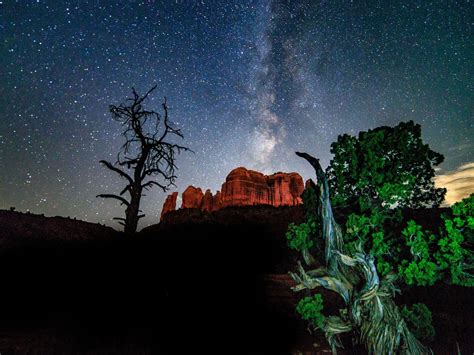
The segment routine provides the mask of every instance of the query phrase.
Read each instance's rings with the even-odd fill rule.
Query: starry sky
[[[313,176],[310,167],[293,153],[297,150],[310,152],[320,158],[325,167],[331,159],[330,144],[342,133],[356,134],[362,130],[412,119],[422,125],[424,141],[446,157],[438,172],[440,183],[450,188],[449,202],[453,202],[468,191],[474,192],[474,80],[473,5],[467,1],[394,1],[386,2],[243,0],[90,1],[0,0],[0,208],[72,217],[117,226],[110,218],[123,215],[123,211],[115,201],[94,198],[99,193],[118,193],[124,182],[99,164],[100,159],[115,161],[117,151],[123,142],[119,124],[110,117],[107,106],[120,103],[130,96],[132,86],[142,93],[157,83],[153,97],[147,102],[148,108],[159,110],[164,96],[169,100],[170,117],[182,130],[185,136],[183,143],[196,152],[179,155],[177,189],[180,193],[190,184],[217,191],[231,169],[242,166],[267,173],[297,171],[306,179]],[[157,222],[165,194],[157,189],[145,195],[142,206],[147,216],[141,222],[141,227]]]

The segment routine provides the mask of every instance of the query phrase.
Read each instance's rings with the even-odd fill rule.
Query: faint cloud
[[[468,143],[464,143],[448,148],[448,151],[463,151],[471,149],[473,147],[473,143],[467,142]]]
[[[473,152],[474,152],[474,144],[470,142],[465,142],[449,147],[447,150],[449,153],[450,160],[453,160],[462,161],[466,159],[466,157],[471,157]]]
[[[435,177],[435,185],[438,187],[443,187],[447,189],[447,192],[444,203],[446,205],[451,205],[467,197],[474,192],[474,161],[460,166],[457,169]]]

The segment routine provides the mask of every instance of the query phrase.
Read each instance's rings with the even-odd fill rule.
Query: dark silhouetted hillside
[[[112,238],[116,237],[119,233],[112,228],[101,225],[63,217],[47,217],[30,213],[24,213],[4,210],[0,210],[0,241],[1,245],[37,241],[41,242],[48,241],[69,241],[94,240]]]
[[[0,330],[0,352],[7,354],[102,354],[106,353],[129,354],[290,354],[300,350],[316,354],[328,348],[322,336],[313,337],[307,332],[305,324],[295,315],[294,306],[302,294],[295,294],[289,289],[293,282],[286,272],[294,268],[298,255],[287,249],[285,235],[288,223],[302,221],[304,212],[301,206],[293,207],[250,206],[246,207],[229,207],[210,213],[189,209],[169,213],[161,224],[148,227],[135,236],[127,237],[107,227],[65,218],[50,218],[6,211],[0,212],[0,228],[3,240],[9,242],[0,244],[0,268],[2,275]],[[437,353],[455,353],[457,340],[464,354],[474,350],[469,335],[474,333],[471,310],[474,305],[471,290],[441,286],[428,290],[418,289],[403,295],[403,300],[408,303],[432,297],[428,302],[433,311],[435,326],[441,331],[433,346]],[[422,211],[413,215],[433,227],[437,222],[436,212]],[[337,310],[339,300],[323,290],[327,310]],[[354,348],[340,354],[356,354]],[[12,244],[12,240],[28,241]]]

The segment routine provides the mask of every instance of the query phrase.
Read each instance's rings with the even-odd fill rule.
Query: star
[[[268,0],[250,1],[79,1],[50,1],[0,2],[1,59],[0,132],[0,208],[67,216],[116,226],[110,218],[124,214],[119,205],[94,198],[98,193],[121,190],[121,182],[100,167],[99,159],[114,160],[122,143],[121,128],[108,114],[109,105],[124,102],[134,87],[142,93],[158,83],[157,93],[144,104],[159,111],[163,97],[167,96],[172,120],[183,130],[184,141],[196,154],[182,154],[177,158],[178,172],[177,189],[181,192],[190,184],[217,191],[229,171],[238,166],[270,173],[277,171],[298,171],[306,180],[313,172],[294,155],[294,151],[306,151],[320,157],[323,167],[331,160],[330,145],[341,133],[353,134],[382,125],[395,125],[401,121],[414,120],[422,125],[424,141],[446,157],[439,174],[472,163],[474,128],[472,114],[472,10],[470,4],[438,1],[373,4]],[[141,227],[157,222],[166,194],[153,189],[143,200],[145,215]]]

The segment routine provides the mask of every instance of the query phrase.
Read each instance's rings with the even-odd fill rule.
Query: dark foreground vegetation
[[[182,210],[171,213],[163,223],[145,229],[135,237],[127,237],[106,227],[62,218],[49,218],[0,210],[2,290],[0,297],[2,307],[0,319],[0,352],[7,354],[54,354],[75,353],[172,354],[191,353],[286,354],[300,351],[321,351],[328,348],[323,337],[312,337],[295,311],[298,298],[289,288],[294,283],[286,272],[294,267],[297,254],[287,247],[285,233],[289,222],[300,223],[305,216],[302,208],[259,207],[229,208],[210,214],[192,210]],[[473,289],[441,284],[430,288],[416,287],[402,295],[400,303],[424,302],[432,311],[436,337],[429,345],[435,353],[456,354],[458,345],[463,355],[474,352]],[[423,210],[412,214],[420,225],[432,226],[436,219],[437,211]],[[339,300],[322,291],[326,310],[337,309]],[[33,225],[36,235],[26,235]],[[355,353],[355,349],[347,349],[345,353]]]

